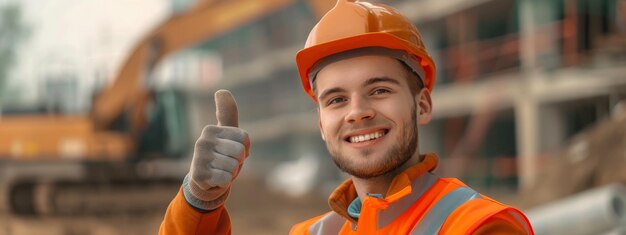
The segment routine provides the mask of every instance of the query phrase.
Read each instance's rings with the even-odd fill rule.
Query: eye
[[[346,99],[342,97],[336,97],[329,99],[327,102],[327,106],[335,104],[338,104],[342,102],[346,101]]]
[[[376,88],[378,89],[374,89],[371,94],[373,95],[377,95],[389,93],[392,92],[388,89],[384,88]]]

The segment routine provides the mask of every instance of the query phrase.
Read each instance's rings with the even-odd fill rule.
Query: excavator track
[[[29,173],[31,174],[10,175],[2,185],[5,192],[4,207],[7,214],[18,216],[36,217],[40,216],[51,217],[75,217],[94,216],[141,215],[164,211],[170,200],[178,191],[184,174],[162,174],[158,176],[138,174],[137,165],[131,164],[112,165],[104,164],[81,164],[77,166],[69,164],[48,165],[48,170],[56,167],[60,168],[67,168],[66,175],[58,174],[49,174],[45,171],[36,173],[39,168],[33,164],[11,165],[11,168],[23,168],[12,172]],[[11,171],[3,171],[4,174],[11,173]],[[58,168],[56,172],[65,172]],[[72,169],[80,172],[71,172]]]
[[[25,216],[102,216],[123,214],[127,215],[134,214],[146,214],[162,210],[168,203],[177,191],[181,182],[172,180],[152,181],[124,182],[64,182],[46,183],[26,182],[13,186],[10,193],[10,214]]]

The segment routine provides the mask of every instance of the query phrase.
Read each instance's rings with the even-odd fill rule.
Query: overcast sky
[[[129,51],[140,38],[170,14],[170,0],[109,0],[105,1],[97,0],[0,0],[0,5],[15,3],[21,6],[24,17],[23,21],[28,25],[30,32],[29,38],[23,42],[18,52],[18,62],[13,69],[10,82],[30,91],[37,92],[37,84],[41,82],[42,77],[60,71],[74,73],[81,79],[94,79],[96,70],[111,73],[116,72]],[[81,81],[81,87],[87,87],[92,86],[93,81]],[[33,99],[34,95],[28,96],[24,99]]]

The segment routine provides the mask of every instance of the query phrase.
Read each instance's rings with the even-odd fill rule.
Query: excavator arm
[[[141,125],[141,115],[133,115],[133,113],[142,113],[136,109],[141,109],[146,98],[149,94],[144,84],[149,73],[159,61],[169,54],[221,35],[232,29],[278,9],[292,4],[295,0],[203,0],[198,2],[188,10],[174,15],[162,23],[153,30],[137,44],[110,86],[97,96],[92,106],[91,117],[97,129],[108,129],[114,120],[126,112],[131,112],[131,125]]]

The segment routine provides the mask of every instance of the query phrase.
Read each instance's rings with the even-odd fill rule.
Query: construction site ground
[[[242,179],[237,181],[231,192],[227,206],[233,223],[233,234],[255,234],[262,235],[287,234],[293,224],[329,210],[325,198],[321,196],[311,196],[299,199],[290,198],[268,192],[262,182],[257,182],[250,180]],[[137,215],[118,215],[69,217],[63,218],[43,217],[39,218],[29,217],[19,217],[8,215],[4,210],[0,215],[0,234],[13,235],[33,235],[37,234],[58,235],[126,235],[156,234],[164,214],[167,205],[163,205],[161,209],[156,212]],[[173,198],[177,191],[172,190],[171,194],[163,196]]]

